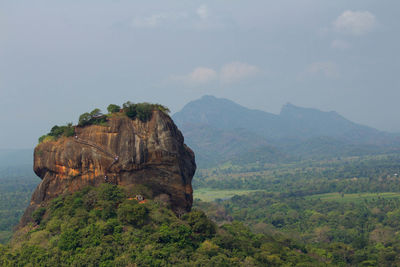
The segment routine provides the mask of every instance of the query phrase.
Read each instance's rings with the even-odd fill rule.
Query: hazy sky
[[[301,106],[335,111],[354,121],[388,131],[400,131],[400,31],[400,0],[271,0],[150,1],[104,1],[100,0],[40,1],[0,0],[0,148],[27,148],[35,145],[39,136],[46,133],[54,125],[77,120],[79,115],[96,107],[104,110],[109,103],[120,104],[128,100],[135,102],[160,102],[176,112],[188,102],[207,94],[228,98],[245,106],[279,114],[281,106],[288,102]]]

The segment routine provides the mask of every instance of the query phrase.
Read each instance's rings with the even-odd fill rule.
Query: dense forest
[[[18,232],[10,243],[13,227],[17,224],[39,179],[26,167],[3,169],[0,187],[0,218],[1,266],[12,266],[33,263],[37,266],[71,265],[82,266],[124,266],[133,262],[143,265],[214,266],[240,265],[253,266],[277,265],[332,266],[395,266],[400,252],[400,174],[399,154],[382,155],[314,160],[289,163],[262,164],[258,163],[225,164],[209,169],[199,169],[193,181],[195,191],[219,190],[222,197],[226,191],[257,190],[256,192],[210,202],[195,200],[194,211],[178,217],[160,201],[149,201],[143,205],[128,199],[129,192],[116,186],[106,185],[99,188],[90,188],[72,195],[65,195],[53,201],[33,214],[36,223]]]
[[[277,240],[269,235],[252,233],[247,227],[238,222],[217,226],[200,210],[194,210],[179,217],[161,200],[150,200],[142,204],[128,197],[132,194],[128,189],[108,184],[104,184],[97,188],[90,188],[54,199],[48,206],[37,209],[33,215],[35,223],[19,230],[9,246],[0,246],[0,266],[7,266],[95,266],[130,266],[164,266],[279,266],[283,264],[302,266],[318,265],[318,259],[309,255],[307,249],[288,239]]]
[[[298,162],[289,164],[278,164],[260,165],[256,163],[246,164],[224,164],[216,168],[199,170],[194,183],[196,188],[204,190],[204,188],[224,190],[259,190],[247,195],[235,196],[230,199],[218,199],[212,203],[196,200],[196,207],[204,210],[211,219],[218,223],[238,221],[248,226],[256,233],[264,233],[274,236],[283,236],[295,240],[304,246],[311,252],[330,264],[342,266],[394,266],[399,262],[400,242],[400,193],[400,159],[397,154],[342,158],[326,160]]]
[[[337,265],[368,266],[392,266],[399,262],[400,242],[400,197],[387,199],[379,196],[363,201],[347,201],[338,194],[338,200],[322,200],[317,198],[289,197],[275,193],[258,192],[245,196],[236,196],[229,200],[213,203],[197,202],[197,207],[205,210],[208,216],[217,222],[239,221],[249,225],[254,232],[272,235],[283,235],[302,244],[311,252],[322,258],[327,262]]]

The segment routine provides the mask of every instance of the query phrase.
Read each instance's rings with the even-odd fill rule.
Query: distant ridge
[[[183,132],[187,142],[195,151],[202,164],[201,158],[205,157],[214,162],[240,157],[240,154],[249,155],[251,151],[256,150],[257,154],[261,156],[260,147],[265,147],[267,152],[280,151],[271,156],[271,161],[275,161],[276,154],[284,155],[284,159],[290,159],[290,155],[298,157],[354,155],[386,152],[400,147],[400,140],[399,136],[381,131],[370,127],[355,123],[345,118],[334,111],[326,112],[316,109],[299,107],[289,103],[285,104],[282,108],[280,114],[274,114],[259,110],[249,109],[227,99],[206,95],[185,105],[182,110],[174,114],[173,118],[175,122]],[[263,155],[264,161],[268,158]],[[228,141],[225,136],[229,136]]]
[[[341,137],[349,134],[354,135],[357,133],[366,137],[374,137],[384,133],[373,128],[354,123],[333,111],[329,112],[324,112],[316,109],[299,107],[289,103],[283,106],[279,115],[257,110],[249,109],[227,99],[207,95],[197,100],[190,102],[180,111],[173,115],[173,119],[178,125],[182,126],[186,124],[207,124],[211,126],[226,130],[230,130],[238,128],[243,128],[271,139],[278,138],[297,138],[301,139],[320,136]]]

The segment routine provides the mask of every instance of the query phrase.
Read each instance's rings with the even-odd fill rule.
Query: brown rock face
[[[196,169],[194,154],[191,149],[185,145],[183,136],[169,116],[159,111],[153,111],[152,119],[147,122],[142,122],[138,119],[132,120],[124,116],[115,116],[110,118],[106,126],[94,125],[76,128],[76,137],[62,138],[56,141],[41,143],[34,150],[34,171],[42,180],[33,194],[30,205],[25,212],[20,224],[22,227],[31,220],[31,214],[40,204],[65,193],[77,191],[89,185],[95,186],[106,182],[123,186],[130,185],[144,185],[152,189],[154,198],[162,194],[169,194],[173,210],[190,210],[192,203],[192,190],[191,181]]]

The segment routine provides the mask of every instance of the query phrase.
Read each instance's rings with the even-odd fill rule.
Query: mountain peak
[[[230,100],[209,95],[206,95],[201,98],[189,103],[179,112],[173,116],[177,124],[181,126],[185,124],[206,124],[219,129],[230,130],[242,128],[269,139],[274,139],[297,138],[301,139],[321,136],[340,137],[359,136],[361,132],[363,136],[373,136],[378,132],[375,129],[354,123],[333,111],[326,112],[313,108],[306,108],[297,106],[289,102],[283,106],[279,115],[273,114],[259,110],[255,110],[244,107]]]
[[[212,95],[205,95],[201,97],[201,100],[215,100],[218,98]]]

